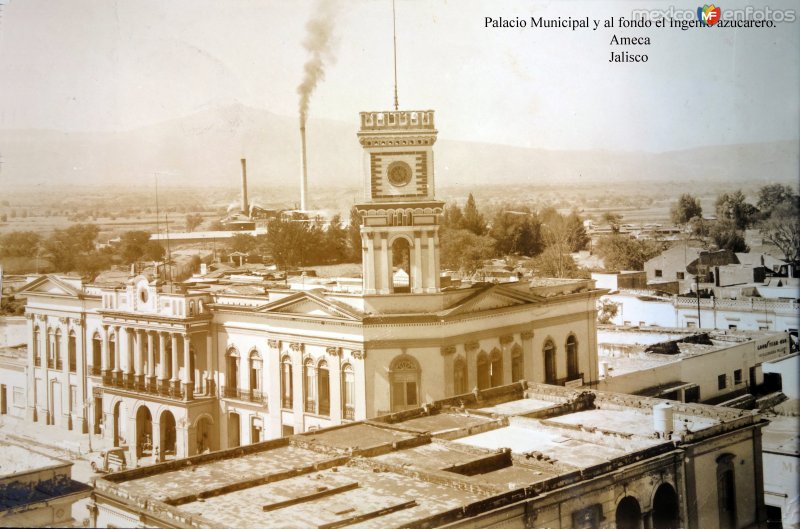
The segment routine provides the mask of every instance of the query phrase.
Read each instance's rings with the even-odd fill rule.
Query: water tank
[[[599,377],[602,378],[606,378],[608,374],[608,362],[606,361],[603,361],[599,362]]]
[[[653,412],[654,430],[662,437],[667,437],[673,430],[673,416],[674,410],[671,404],[667,403],[661,403],[653,406]]]

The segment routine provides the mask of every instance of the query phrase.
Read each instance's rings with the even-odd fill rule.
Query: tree
[[[770,184],[761,187],[758,192],[758,198],[756,206],[762,213],[765,217],[769,217],[772,210],[784,203],[798,202],[798,197],[791,186],[779,184]]]
[[[308,224],[302,221],[294,221],[277,218],[271,220],[268,224],[268,231],[265,248],[279,267],[284,268],[306,265],[314,249],[309,236],[310,229]]]
[[[724,220],[718,220],[711,228],[709,234],[712,240],[717,247],[722,250],[729,250],[733,252],[747,252],[749,250],[741,231],[737,229],[735,221],[726,219]]]
[[[602,220],[608,224],[614,234],[618,234],[621,227],[622,215],[612,212],[605,212],[602,216]]]
[[[124,232],[120,238],[119,253],[124,263],[129,264],[142,260],[145,253],[146,246],[150,240],[150,232],[139,230]]]
[[[147,261],[162,261],[165,255],[165,250],[163,246],[157,241],[150,240],[144,245],[143,252],[143,259]]]
[[[495,243],[491,237],[477,235],[467,229],[449,229],[445,228],[440,231],[440,258],[442,267],[457,270],[464,274],[471,274],[481,267],[484,261],[492,257]]]
[[[236,252],[247,253],[254,249],[257,243],[256,238],[251,235],[243,233],[239,233],[233,235],[228,242],[228,246],[232,252]]]
[[[786,261],[793,262],[800,260],[800,206],[795,199],[781,203],[771,211],[769,217],[760,223],[759,228],[763,238],[775,245],[784,254]]]
[[[599,239],[595,247],[595,253],[603,258],[606,270],[643,270],[645,262],[663,251],[663,245],[655,241],[637,240],[617,234],[612,234]]]
[[[198,214],[187,214],[186,217],[186,227],[187,231],[191,232],[195,229],[202,224],[203,220],[204,220],[202,216]]]
[[[565,219],[565,232],[571,252],[577,252],[585,249],[590,240],[583,223],[583,220],[577,212],[573,210]]]
[[[457,203],[453,202],[445,208],[442,220],[442,228],[461,229],[464,227],[464,215]]]
[[[598,299],[597,303],[598,319],[598,323],[603,324],[607,324],[612,323],[613,320],[617,315],[619,311],[619,304],[609,300]]]
[[[673,223],[682,226],[687,224],[694,218],[702,218],[702,208],[699,199],[687,193],[683,193],[671,209],[671,219]]]
[[[480,236],[486,234],[486,222],[482,214],[478,210],[473,196],[470,192],[463,214],[463,228],[470,231],[476,235]]]
[[[754,223],[758,217],[758,210],[752,205],[746,202],[746,198],[740,189],[731,193],[723,193],[718,196],[715,205],[716,215],[718,220],[727,220],[732,221],[738,230],[744,230]]]
[[[0,236],[0,255],[8,257],[32,257],[36,255],[42,241],[41,235],[31,231],[14,231]]]
[[[566,245],[549,245],[533,260],[532,264],[537,274],[541,277],[566,278],[574,278],[579,277],[580,273],[579,268],[570,254],[564,251]]]
[[[350,216],[347,231],[349,246],[350,260],[354,262],[361,263],[362,261],[362,243],[360,230],[362,220],[361,215],[355,207],[352,207],[350,211]]]
[[[543,245],[541,235],[541,223],[530,214],[522,214],[501,210],[494,217],[489,235],[495,240],[495,251],[497,256],[505,256],[511,254],[534,256],[542,251]]]
[[[338,263],[346,261],[350,255],[348,243],[348,230],[344,228],[339,214],[332,216],[327,228],[322,235],[322,256],[324,261]]]
[[[99,233],[99,228],[92,224],[76,224],[64,229],[57,229],[43,242],[43,248],[56,270],[64,272],[77,271],[79,266],[84,267],[83,257],[95,256],[96,239]]]

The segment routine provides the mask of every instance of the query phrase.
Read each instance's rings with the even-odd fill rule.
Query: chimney
[[[307,205],[307,167],[306,144],[306,139],[305,124],[301,123],[300,129],[301,139],[301,178],[300,201],[300,211],[306,211]]]
[[[249,215],[248,201],[247,192],[247,184],[246,163],[246,159],[242,157],[241,161],[242,171],[242,180],[241,203],[241,210],[245,215]]]

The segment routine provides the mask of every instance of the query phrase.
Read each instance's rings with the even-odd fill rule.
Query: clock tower
[[[364,150],[365,192],[364,202],[355,205],[362,218],[361,231],[362,245],[364,293],[368,295],[402,293],[435,293],[439,291],[438,223],[444,204],[434,198],[434,178],[433,147],[437,133],[434,124],[434,110],[410,111],[361,112],[358,138]]]

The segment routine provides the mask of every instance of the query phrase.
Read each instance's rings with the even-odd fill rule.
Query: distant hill
[[[291,185],[299,176],[299,135],[297,119],[235,104],[205,110],[186,117],[127,131],[108,133],[64,132],[45,130],[0,130],[0,151],[2,163],[1,185],[115,184],[136,185],[151,178],[154,171],[169,172],[158,178],[166,185],[238,186],[241,156],[248,159],[248,181],[254,186]],[[661,153],[594,151],[559,151],[440,139],[436,146],[437,186],[470,186],[503,183],[514,184],[604,182],[616,184],[686,180],[739,183],[782,182],[796,185],[800,167],[800,142],[791,141],[756,144],[713,146]],[[355,137],[357,124],[311,119],[308,125],[309,185],[313,188],[362,186],[362,151]]]

